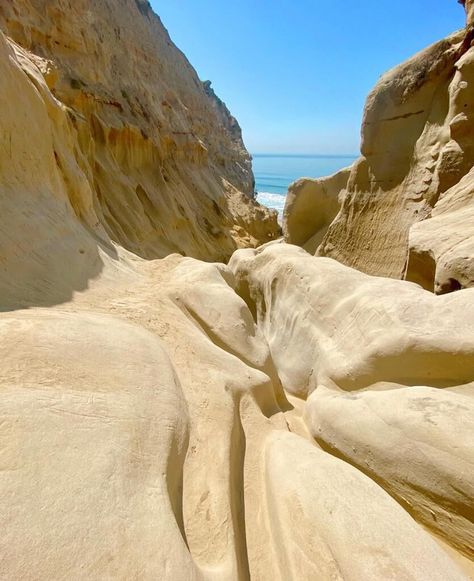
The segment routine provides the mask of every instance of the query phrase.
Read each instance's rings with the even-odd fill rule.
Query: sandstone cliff
[[[42,144],[42,165],[49,164],[48,176],[54,175],[57,183],[50,185],[54,197],[64,196],[85,228],[107,244],[108,239],[145,258],[154,258],[177,252],[206,259],[225,259],[235,248],[269,241],[278,231],[275,215],[255,203],[250,157],[243,145],[238,124],[222,103],[218,106],[185,57],[173,44],[158,18],[145,0],[111,0],[68,2],[37,0],[3,0],[0,4],[0,27],[16,44],[2,38],[3,66],[23,70],[15,75],[25,88],[15,87],[25,114],[17,116],[24,126],[11,127],[11,115],[2,115],[2,148],[13,155],[26,150],[20,141],[51,136],[51,142]],[[7,168],[8,174],[2,173],[3,180],[26,179],[19,168]],[[2,80],[2,95],[15,89],[6,80],[5,71]],[[41,128],[36,123],[37,115],[28,113],[29,109],[41,112]]]
[[[319,180],[321,187],[311,195],[312,211],[307,201],[305,227],[294,227],[302,185],[296,191],[290,188],[284,228],[287,241],[297,243],[320,256],[327,256],[371,274],[400,278],[406,276],[408,263],[408,278],[421,283],[426,289],[437,290],[474,285],[472,254],[465,257],[464,246],[473,244],[466,213],[454,229],[462,230],[461,258],[454,252],[447,253],[441,250],[440,231],[436,226],[441,218],[430,224],[430,218],[446,213],[448,201],[457,195],[453,190],[460,183],[463,200],[470,204],[474,198],[474,181],[467,177],[474,163],[473,132],[473,98],[474,48],[470,48],[473,36],[469,16],[467,28],[435,44],[382,77],[367,99],[362,128],[361,158],[353,165],[346,183],[333,187],[333,178]],[[340,197],[340,208],[333,222],[323,230],[319,219],[313,216],[320,216],[321,192],[326,188],[332,189],[333,206]],[[410,236],[410,229],[415,224],[414,232]],[[469,15],[473,7],[468,3]],[[317,248],[311,240],[318,240]]]
[[[276,581],[315,579],[323,581],[460,581],[473,578],[474,514],[472,481],[474,417],[474,288],[438,297],[412,283],[368,276],[328,258],[314,257],[293,245],[273,243],[235,251],[227,266],[170,253],[177,250],[205,258],[226,257],[236,245],[255,244],[274,235],[274,219],[251,199],[252,180],[238,125],[207,83],[203,86],[144,1],[0,0],[1,23],[10,38],[0,33],[0,443],[0,578],[12,580]],[[448,266],[467,273],[464,257],[473,251],[456,226],[470,210],[469,173],[441,194],[431,219],[418,224],[424,228],[441,221],[453,244],[422,229],[410,238],[415,257],[424,255],[426,243],[446,277],[454,276]],[[287,225],[296,238],[315,197],[320,212],[306,232],[314,247],[340,208],[335,193],[350,184],[353,168],[324,181],[297,184]]]
[[[467,15],[467,21],[469,26],[470,26],[474,25],[474,2],[471,0],[460,0],[460,3],[464,5],[466,9]]]

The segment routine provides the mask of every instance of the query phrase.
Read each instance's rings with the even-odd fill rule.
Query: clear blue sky
[[[381,74],[431,43],[464,26],[464,8],[453,0],[152,0],[152,6],[159,15],[175,43],[187,56],[202,80],[211,80],[214,88],[241,124],[247,148],[254,153],[270,152],[289,153],[358,153],[360,124],[365,97]]]

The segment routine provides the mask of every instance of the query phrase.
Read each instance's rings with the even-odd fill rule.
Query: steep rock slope
[[[100,227],[112,241],[146,258],[156,258],[175,251],[202,258],[226,258],[238,247],[266,242],[278,232],[276,216],[255,202],[250,158],[243,145],[239,126],[223,104],[217,105],[184,56],[172,43],[165,29],[145,0],[120,0],[78,1],[14,0],[0,3],[0,28],[22,47],[19,63],[39,89],[50,127],[40,133],[57,137],[46,155],[56,163],[55,173],[62,184],[76,213],[88,229],[97,231]],[[21,140],[20,128],[1,127],[2,149],[11,150],[13,140]],[[34,116],[24,116],[24,138],[28,139],[28,132],[35,133]],[[2,93],[6,93],[7,85],[2,81]]]
[[[291,188],[284,226],[287,241],[294,241],[303,246],[310,241],[308,249],[317,255],[330,257],[370,274],[400,278],[405,275],[409,245],[409,233],[412,225],[430,217],[439,200],[468,174],[474,163],[473,132],[473,64],[472,31],[469,23],[467,28],[435,44],[383,76],[367,99],[362,128],[361,158],[353,165],[346,185],[333,192],[333,198],[342,200],[340,210],[325,234],[317,221],[308,213],[315,226],[312,231],[304,233],[302,242],[294,232],[294,203]],[[436,279],[436,265],[423,285],[431,290],[445,287],[445,264],[439,266],[440,280]],[[465,272],[460,277],[462,286],[472,286],[474,279]],[[319,215],[320,195],[314,195],[312,205],[312,213]],[[433,262],[447,260],[446,254],[441,258],[439,249],[431,252]],[[474,198],[474,182],[469,179],[469,199]],[[325,235],[316,250],[310,239],[320,240]],[[433,246],[439,246],[433,225]],[[332,178],[320,181],[323,188],[326,180],[330,187]],[[429,265],[423,267],[428,274]]]
[[[189,109],[189,123],[198,122],[200,106],[226,118],[209,128],[209,150],[229,157],[227,169],[217,171],[214,156],[201,165],[191,143],[178,147],[170,137],[168,155],[157,131],[146,158],[142,139],[118,106],[109,103],[107,79],[124,56],[111,50],[104,78],[97,77],[90,92],[74,81],[74,94],[64,71],[88,69],[81,61],[102,62],[100,40],[81,53],[82,40],[108,33],[120,9],[146,41],[147,19],[159,26],[144,2],[0,2],[4,27],[29,50],[0,34],[0,261],[0,525],[0,578],[42,581],[61,579],[268,581],[295,579],[465,581],[473,567],[466,557],[472,546],[472,410],[473,352],[472,289],[438,298],[410,283],[372,278],[325,258],[314,258],[294,246],[275,244],[259,250],[238,250],[227,267],[174,254],[152,259],[186,243],[191,254],[225,255],[232,246],[258,240],[245,233],[255,217],[253,201],[239,202],[251,181],[241,155],[228,149],[239,143],[239,129],[207,86],[196,85],[196,110]],[[233,221],[227,237],[208,238],[199,225],[199,216],[207,216],[204,190],[193,198],[184,187],[188,178],[199,176],[229,215],[242,216],[243,235]],[[176,203],[196,205],[197,223],[173,227]],[[170,46],[168,56],[179,60],[166,74],[177,74],[168,90],[181,91],[183,58]],[[152,220],[159,193],[167,198],[167,221]],[[157,158],[174,181],[155,182]],[[80,18],[67,29],[67,14],[91,18],[83,33]],[[157,187],[152,207],[136,182],[144,189]],[[103,28],[93,19],[111,8]],[[213,188],[225,178],[225,196]],[[136,196],[142,201],[143,214],[135,208]],[[446,545],[431,533],[445,536]]]

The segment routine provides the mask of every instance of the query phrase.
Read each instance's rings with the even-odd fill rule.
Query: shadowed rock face
[[[203,85],[171,41],[145,0],[0,1],[0,21],[12,39],[0,32],[0,577],[9,580],[278,581],[314,579],[324,581],[466,581],[472,573],[473,522],[474,344],[473,288],[438,297],[409,282],[377,278],[285,243],[235,251],[227,265],[181,256],[175,250],[210,259],[228,256],[235,246],[256,244],[272,235],[274,219],[251,199],[252,180],[238,125],[207,83]],[[351,169],[330,178],[295,185],[286,229],[296,242],[316,247],[340,206],[336,191],[350,186]],[[455,227],[469,209],[470,179],[466,176],[440,196],[431,219],[419,225],[450,224],[452,245],[439,236],[435,247],[428,231],[417,232],[412,247],[433,254],[432,276],[464,282],[452,256],[473,256]],[[307,225],[303,219],[316,200],[320,211]]]
[[[463,197],[469,205],[474,197],[474,183],[470,171],[474,163],[473,130],[473,88],[472,5],[469,1],[466,7],[468,14],[468,25],[465,29],[435,44],[383,76],[367,99],[362,128],[361,158],[354,164],[346,183],[333,189],[334,177],[320,180],[323,189],[331,190],[334,201],[339,198],[341,208],[329,227],[321,228],[317,217],[320,213],[321,195],[315,191],[311,209],[306,201],[307,219],[299,237],[294,226],[299,208],[290,187],[284,227],[287,242],[294,241],[318,256],[327,256],[371,274],[399,278],[408,277],[432,291],[445,292],[448,277],[458,280],[459,288],[474,285],[472,256],[441,253],[439,237],[443,236],[440,218],[430,226],[430,216],[446,215],[448,199],[456,197],[454,190],[462,180]],[[451,215],[444,237],[450,237],[447,233],[456,217]],[[472,245],[472,234],[466,230],[462,244],[470,237]],[[459,221],[458,228],[463,231],[464,225]]]

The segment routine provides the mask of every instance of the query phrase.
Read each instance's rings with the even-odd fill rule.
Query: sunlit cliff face
[[[473,50],[465,31],[447,38],[384,76],[367,100],[363,155],[353,166],[328,179],[302,181],[289,192],[284,231],[295,245],[276,240],[276,216],[253,201],[250,161],[234,119],[174,45],[146,2],[131,0],[0,0],[0,317],[0,579],[85,579],[191,581],[363,580],[466,581],[473,568],[474,288],[468,288],[474,251],[473,172],[463,164],[470,156]],[[440,296],[423,288],[427,255],[432,260],[431,284],[456,279],[460,289]],[[399,280],[407,263],[420,284]]]

